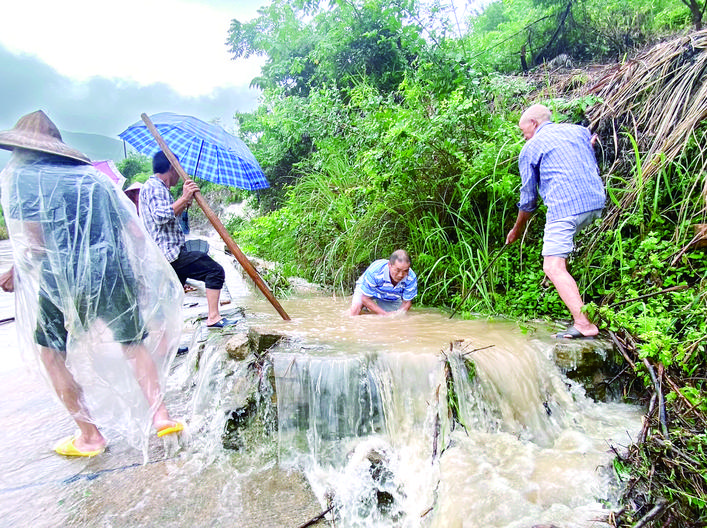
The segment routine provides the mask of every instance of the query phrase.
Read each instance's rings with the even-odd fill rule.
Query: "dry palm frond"
[[[614,144],[619,151],[617,128],[628,128],[635,138],[644,160],[641,174],[628,183],[627,191],[620,203],[609,212],[606,219],[609,226],[639,196],[641,186],[656,175],[664,164],[673,161],[684,149],[699,124],[707,118],[707,29],[669,41],[658,44],[635,58],[612,69],[584,92],[599,96],[603,102],[596,105],[587,111],[591,129],[609,131],[614,137]]]

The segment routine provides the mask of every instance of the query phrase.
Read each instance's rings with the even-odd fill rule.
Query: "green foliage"
[[[272,188],[262,193],[261,207],[264,212],[282,206],[285,189],[297,179],[296,164],[310,156],[315,145],[314,138],[338,134],[346,124],[347,116],[339,114],[338,108],[356,96],[357,87],[363,82],[385,96],[395,93],[407,74],[417,68],[421,56],[425,54],[427,45],[421,34],[426,30],[414,0],[380,0],[330,1],[274,0],[259,11],[260,16],[247,23],[233,20],[229,34],[229,45],[234,58],[260,54],[268,55],[261,76],[252,83],[264,90],[263,103],[254,114],[237,114],[241,131],[252,143],[256,155],[263,166]],[[430,17],[435,17],[438,11],[431,11]],[[461,74],[459,68],[453,67],[457,75]]]
[[[461,275],[463,283],[474,279],[467,262],[469,255],[482,266],[493,240],[502,240],[503,223],[496,215],[505,215],[515,195],[516,179],[513,160],[521,141],[512,121],[491,113],[486,101],[503,95],[496,84],[476,72],[469,72],[456,89],[436,99],[429,95],[437,78],[437,68],[430,67],[415,75],[408,75],[395,95],[384,95],[374,86],[362,82],[350,90],[345,103],[336,89],[321,89],[311,95],[305,109],[300,98],[295,106],[277,105],[278,123],[308,123],[313,145],[311,154],[294,166],[300,176],[290,188],[283,208],[272,215],[270,220],[255,220],[256,235],[238,234],[251,241],[266,259],[273,254],[296,261],[307,272],[306,277],[346,291],[371,260],[385,256],[398,247],[406,247],[419,261],[415,269],[425,271],[422,302],[443,302]],[[269,126],[271,116],[265,114],[262,119]]]
[[[567,54],[575,61],[592,61],[622,58],[627,53],[648,42],[656,36],[681,29],[689,24],[689,12],[681,3],[670,0],[574,0],[498,0],[485,8],[482,14],[473,21],[473,30],[466,36],[468,47],[477,50],[474,58],[503,71],[511,72],[522,70],[519,55],[523,53],[529,68],[542,64],[561,54]]]
[[[230,43],[235,57],[264,52],[269,58],[257,85],[265,87],[262,104],[255,112],[238,116],[240,128],[265,170],[273,188],[260,195],[261,217],[228,225],[245,251],[283,264],[283,273],[299,275],[349,294],[355,280],[373,259],[385,257],[398,247],[409,250],[420,282],[418,303],[458,309],[461,315],[501,313],[521,321],[567,319],[567,308],[543,273],[541,250],[545,209],[537,210],[521,240],[498,256],[515,216],[518,190],[517,156],[524,142],[516,126],[521,109],[532,101],[551,106],[556,121],[583,122],[584,112],[598,102],[594,96],[536,101],[526,78],[498,73],[519,71],[523,45],[529,68],[567,52],[574,61],[624,57],[637,46],[691,23],[685,5],[669,0],[503,0],[488,5],[465,36],[449,37],[457,29],[441,10],[423,14],[414,2],[387,0],[273,0],[251,24],[233,24]],[[688,402],[694,412],[705,412],[704,384],[707,349],[707,254],[688,250],[694,224],[706,223],[704,203],[700,195],[704,130],[699,130],[679,158],[667,164],[655,178],[642,173],[643,154],[634,138],[620,131],[635,171],[613,172],[605,179],[609,206],[619,206],[630,192],[637,198],[612,218],[597,222],[576,239],[576,253],[567,261],[592,318],[603,328],[630,334],[639,355],[636,372],[647,388],[653,385],[642,360],[690,380],[666,396],[669,403]],[[670,490],[671,497],[693,509],[706,496],[692,489],[684,498]],[[641,467],[627,462],[615,466],[623,479]],[[573,82],[587,82],[581,74]]]
[[[296,0],[273,0],[271,4],[260,9],[260,16],[247,23],[233,20],[229,32],[229,46],[234,58],[245,57],[255,54],[266,54],[268,58],[262,70],[262,76],[252,83],[263,89],[281,88],[286,95],[307,96],[312,89],[333,83],[343,87],[351,86],[358,78],[364,77],[384,91],[394,90],[417,55],[417,51],[424,43],[420,37],[422,28],[410,22],[410,15],[414,13],[415,3],[411,0],[370,0],[321,2],[317,1],[303,2]]]
[[[124,186],[126,188],[136,182],[145,182],[152,174],[152,166],[151,159],[146,155],[138,153],[131,153],[124,159],[116,163],[116,166],[121,173],[126,179]]]
[[[664,502],[670,503],[670,526],[704,526],[707,521],[707,474],[704,469],[707,465],[707,437],[703,427],[701,432],[687,429],[673,431],[668,441],[657,436],[649,439],[639,446],[632,446],[628,460],[621,463],[623,477],[627,479],[646,505],[657,504],[662,497]],[[635,526],[647,512],[648,508],[635,514],[627,507],[621,517],[621,526]]]

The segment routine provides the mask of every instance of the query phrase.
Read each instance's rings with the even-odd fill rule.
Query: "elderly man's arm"
[[[364,307],[368,309],[370,312],[381,315],[385,315],[389,314],[385,310],[378,306],[378,305],[371,297],[364,295],[361,296],[361,301]]]
[[[0,275],[0,288],[7,292],[14,292],[14,265],[10,269]]]
[[[539,160],[534,158],[533,154],[528,151],[526,144],[519,157],[519,170],[521,178],[520,199],[517,205],[519,210],[516,220],[512,228],[508,233],[506,239],[506,244],[511,244],[521,237],[527,223],[537,208],[538,194],[538,190],[540,178],[539,169]]]
[[[506,244],[510,244],[514,242],[519,239],[522,234],[529,219],[533,216],[533,212],[519,210],[517,218],[515,223],[511,230],[507,233]]]

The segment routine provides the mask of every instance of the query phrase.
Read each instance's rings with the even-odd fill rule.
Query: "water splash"
[[[354,527],[365,526],[507,526],[521,519],[532,525],[543,519],[576,523],[567,526],[587,526],[602,516],[603,506],[594,497],[609,498],[611,480],[608,438],[626,439],[624,424],[638,424],[638,414],[634,408],[617,404],[601,419],[610,406],[591,402],[575,389],[545,354],[532,347],[483,347],[471,350],[460,342],[439,354],[379,352],[344,356],[322,346],[315,354],[281,348],[272,352],[277,395],[280,463],[302,468],[324,508],[334,505],[338,526]],[[486,520],[467,524],[470,513]]]
[[[415,518],[432,503],[432,430],[437,409],[419,394],[433,394],[435,385],[442,380],[434,374],[439,371],[439,359],[432,355],[378,353],[349,357],[313,356],[301,354],[277,353],[273,355],[277,388],[280,461],[286,464],[297,464],[304,469],[312,486],[324,505],[334,504],[336,514],[344,526],[382,526],[401,525],[412,511]]]

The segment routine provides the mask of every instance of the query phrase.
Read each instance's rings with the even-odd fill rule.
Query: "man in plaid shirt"
[[[356,316],[364,313],[364,309],[369,312],[380,315],[389,315],[405,313],[411,308],[412,301],[417,294],[417,278],[415,272],[410,268],[411,262],[409,254],[403,250],[397,250],[391,254],[390,259],[380,259],[373,262],[356,282],[350,310],[351,315]]]
[[[527,222],[537,207],[537,200],[539,195],[547,208],[542,254],[544,258],[543,269],[572,315],[575,324],[555,336],[566,338],[590,338],[598,335],[598,329],[582,311],[583,303],[576,282],[567,270],[566,259],[574,248],[573,240],[576,233],[600,216],[605,202],[605,193],[593,150],[594,136],[583,126],[553,123],[551,111],[544,105],[533,105],[524,112],[519,122],[519,126],[527,142],[521,151],[519,158],[519,168],[522,182],[518,215],[514,226],[507,235],[506,245],[516,241],[521,235]]]
[[[160,151],[153,156],[153,175],[141,187],[139,197],[139,213],[148,232],[156,242],[175,271],[183,286],[188,278],[204,281],[208,311],[206,326],[211,329],[218,329],[235,323],[221,317],[219,310],[220,293],[225,280],[225,273],[223,267],[206,254],[198,251],[188,251],[185,247],[185,236],[178,219],[191,203],[195,193],[200,190],[192,179],[185,179],[181,196],[175,201],[168,190],[179,182],[179,174],[172,166],[164,153]]]

